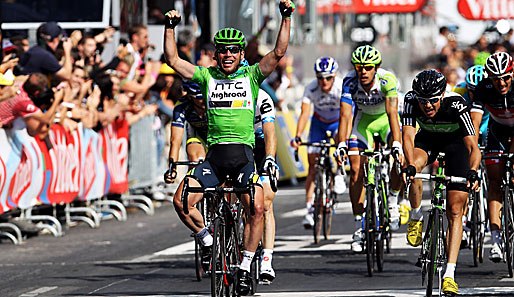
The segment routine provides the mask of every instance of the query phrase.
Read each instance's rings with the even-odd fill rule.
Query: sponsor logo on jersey
[[[466,108],[466,104],[465,106],[462,102],[453,102],[451,106],[451,107],[459,110],[459,112],[461,112]]]
[[[253,101],[250,82],[248,78],[244,78],[229,80],[219,80],[211,79],[209,83],[208,108],[221,108],[244,109],[253,109]]]
[[[211,173],[211,170],[207,168],[203,168],[202,174],[203,176],[208,175],[212,174]]]

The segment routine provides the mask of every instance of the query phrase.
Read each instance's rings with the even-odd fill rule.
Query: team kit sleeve
[[[458,121],[462,132],[463,132],[463,136],[472,136],[477,135],[471,118],[470,113],[471,108],[461,96],[456,101],[452,103],[452,108],[455,112],[458,117]]]
[[[261,71],[259,67],[259,63],[257,63],[253,65],[247,67],[250,74],[250,76],[255,82],[258,86],[260,86],[262,82],[266,79],[267,75],[266,77]]]
[[[396,77],[393,73],[386,73],[381,79],[381,88],[386,97],[398,97],[398,81]]]
[[[176,106],[173,112],[173,115],[172,126],[177,127],[184,128],[185,122],[186,122],[185,115],[185,109],[182,107],[184,107],[186,103],[179,104],[181,105]]]
[[[401,117],[402,123],[402,125],[416,127],[416,118],[414,110],[414,104],[416,104],[416,95],[411,91],[409,91],[405,96],[403,113]]]
[[[471,104],[471,108],[470,112],[477,112],[483,114],[485,110],[485,105],[483,101],[484,95],[484,94],[481,89],[477,87],[473,97],[473,101]]]
[[[352,92],[351,87],[352,81],[352,77],[350,77],[346,76],[343,80],[343,84],[340,102],[342,102],[350,105],[353,106]]]
[[[275,110],[274,106],[273,101],[269,95],[265,92],[261,90],[259,92],[259,98],[258,102],[259,104],[259,108],[262,120],[262,123],[273,122],[275,122]]]
[[[208,69],[200,66],[195,66],[195,70],[192,78],[191,81],[198,84],[198,85],[203,86],[207,84],[206,74],[208,71]]]

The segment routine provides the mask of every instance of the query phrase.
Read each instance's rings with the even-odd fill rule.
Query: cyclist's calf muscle
[[[202,214],[194,207],[203,197],[203,194],[199,193],[190,193],[188,196],[188,204],[189,214],[186,215],[183,210],[183,207],[185,207],[182,202],[182,190],[184,186],[184,180],[180,184],[175,193],[173,201],[174,207],[181,221],[192,231],[196,233],[200,232],[204,227]],[[189,185],[193,187],[198,187],[201,185],[193,178],[185,177],[189,179]]]

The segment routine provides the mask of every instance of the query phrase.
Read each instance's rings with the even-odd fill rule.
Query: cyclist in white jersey
[[[327,138],[326,131],[331,131],[333,139],[338,139],[336,137],[340,112],[339,102],[342,89],[342,79],[337,76],[338,65],[334,58],[330,57],[321,57],[316,60],[314,67],[317,78],[305,87],[302,103],[301,112],[298,122],[295,138],[291,140],[291,145],[296,151],[301,143],[301,137],[309,119],[312,106],[315,112],[311,118],[311,124],[309,134],[309,142],[320,142]],[[308,173],[305,184],[306,194],[306,202],[307,214],[303,221],[304,228],[310,228],[314,225],[313,210],[314,181],[317,173],[316,160],[319,156],[320,148],[308,147],[308,160],[309,166]]]
[[[398,110],[398,83],[394,74],[379,67],[382,61],[380,52],[367,44],[357,48],[352,54],[352,60],[355,70],[350,72],[344,79],[341,100],[341,115],[339,125],[340,134],[338,148],[339,162],[346,158],[348,149],[353,151],[371,149],[373,145],[373,134],[378,133],[385,144],[392,140],[392,152],[398,156],[403,155],[402,149]],[[363,189],[364,165],[365,157],[355,155],[350,157],[351,168],[350,185],[350,195],[353,213],[355,217],[355,231],[353,236],[352,251],[358,253],[363,251],[362,242],[363,237],[362,228],[362,217],[364,210],[365,191]],[[388,205],[391,222],[390,226],[393,231],[399,228],[399,215],[398,197],[401,187],[401,180],[396,170],[392,170],[391,188],[388,197]],[[352,126],[352,104],[357,106]],[[350,136],[347,132],[349,126],[353,128]]]

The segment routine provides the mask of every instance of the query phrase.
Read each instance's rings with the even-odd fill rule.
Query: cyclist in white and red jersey
[[[513,60],[511,56],[504,52],[498,52],[488,57],[485,64],[485,67],[488,74],[488,78],[483,79],[477,86],[475,91],[473,104],[471,112],[481,114],[488,110],[490,116],[488,130],[486,139],[485,156],[501,153],[514,152],[514,145],[510,142],[514,134],[514,91],[512,90]],[[503,259],[502,244],[500,233],[501,222],[500,213],[502,205],[500,187],[505,168],[505,164],[499,159],[485,159],[487,173],[489,181],[488,198],[488,208],[492,241],[493,245],[490,251],[490,259],[495,262],[499,262]],[[482,116],[474,116],[473,119],[475,127],[479,126]]]
[[[314,67],[317,78],[309,83],[305,88],[302,102],[301,111],[296,130],[295,138],[291,140],[291,145],[296,151],[301,143],[301,136],[309,120],[312,107],[315,111],[311,118],[311,122],[309,134],[309,141],[313,143],[322,141],[326,139],[326,131],[331,131],[335,140],[338,127],[338,122],[340,113],[339,100],[342,89],[342,79],[337,76],[338,65],[334,58],[330,57],[321,57],[316,60]],[[316,160],[319,156],[320,148],[308,147],[308,160],[309,166],[308,173],[305,184],[306,192],[306,202],[307,214],[303,221],[304,228],[310,228],[314,225],[313,210],[314,181],[317,173]]]

